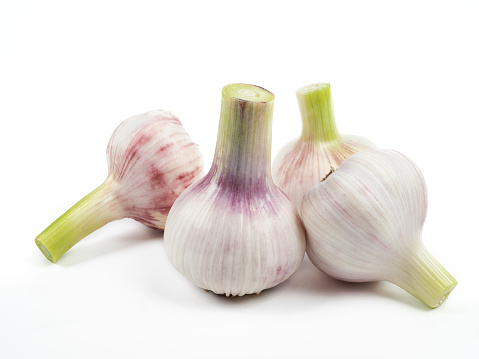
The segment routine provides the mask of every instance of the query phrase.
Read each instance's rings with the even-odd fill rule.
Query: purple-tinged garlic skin
[[[132,218],[152,228],[159,229],[164,229],[166,218],[173,203],[184,190],[203,176],[203,162],[202,155],[197,145],[193,142],[176,116],[168,111],[158,110],[134,116],[124,121],[114,132],[107,148],[107,157],[110,179],[118,183],[117,194],[124,202],[123,210],[126,217]]]
[[[302,262],[305,252],[305,233],[301,220],[294,206],[284,193],[273,183],[270,169],[272,112],[274,95],[263,89],[252,85],[232,84],[223,89],[222,107],[216,149],[212,167],[206,176],[185,190],[173,205],[167,220],[164,236],[165,250],[173,266],[195,285],[218,294],[229,296],[241,296],[246,294],[259,293],[284,281],[296,271]]]
[[[301,213],[307,234],[307,254],[311,261],[318,269],[335,278],[351,282],[388,281],[399,286],[418,298],[432,308],[439,306],[457,284],[456,280],[431,256],[422,243],[421,234],[427,211],[427,193],[425,181],[419,169],[410,159],[396,151],[388,150],[375,150],[356,153],[344,161],[339,168],[324,181],[311,188],[305,196],[301,208]]]
[[[345,159],[357,152],[371,150],[377,147],[366,138],[352,135],[342,135],[337,131],[331,94],[330,85],[320,83],[301,87],[296,93],[303,123],[302,133],[299,138],[285,145],[279,152],[274,160],[272,172],[275,184],[284,191],[299,210],[303,197],[311,187],[320,182],[333,169],[337,169]]]
[[[289,278],[298,268],[304,256],[305,247],[303,226],[295,208],[283,192],[269,184],[263,190],[253,189],[249,190],[239,188],[231,182],[213,179],[215,174],[211,173],[190,187],[181,195],[172,207],[165,231],[165,248],[169,258],[175,268],[197,286],[228,296],[241,296],[246,294],[259,293],[265,289],[273,287]]]
[[[203,159],[198,147],[191,139],[176,116],[167,111],[158,110],[134,116],[122,122],[114,132],[107,147],[108,177],[99,187],[79,201],[41,233],[35,240],[38,247],[50,261],[55,262],[76,243],[91,233],[110,222],[124,218],[132,218],[154,229],[164,229],[165,222],[171,207],[178,196],[190,185],[201,178],[203,174]]]
[[[357,136],[347,135],[342,135],[339,140],[327,142],[321,142],[305,141],[301,138],[293,141],[283,147],[277,155],[273,164],[273,176],[275,184],[284,191],[299,210],[304,196],[310,188],[325,178],[332,169],[338,168],[345,159],[357,152],[375,149],[375,145],[365,138]]]

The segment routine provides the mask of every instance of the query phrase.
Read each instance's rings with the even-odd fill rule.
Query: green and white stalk
[[[294,206],[282,191],[274,185],[271,174],[271,150],[272,118],[274,95],[265,89],[253,85],[231,84],[223,88],[220,120],[215,155],[211,169],[205,177],[191,186],[178,197],[171,210],[166,223],[164,236],[165,250],[174,267],[196,286],[229,296],[239,296],[256,293],[279,284],[291,276],[301,264],[305,250],[305,237],[303,225]]]
[[[376,149],[375,145],[365,138],[351,135],[341,135],[337,130],[331,93],[330,85],[326,83],[319,83],[301,87],[296,93],[302,119],[302,131],[301,136],[283,147],[276,157],[273,166],[273,180],[288,196],[299,210],[303,197],[310,188],[322,180],[330,172],[331,168],[336,169],[347,158],[354,153],[367,150]]]
[[[55,262],[75,244],[88,235],[92,233],[106,224],[112,221],[124,218],[124,214],[118,196],[114,195],[115,183],[109,176],[105,182],[78,202],[56,220],[39,235],[35,239],[36,244],[42,252],[51,262]]]
[[[353,282],[388,281],[397,285],[416,297],[432,308],[439,307],[458,283],[447,270],[425,249],[421,238],[421,234],[427,211],[427,194],[425,181],[418,167],[409,159],[398,152],[387,150],[375,150],[356,153],[344,161],[341,166],[324,181],[311,188],[305,196],[301,208],[301,213],[307,234],[307,254],[314,265],[327,274],[338,279]]]
[[[190,185],[203,176],[203,162],[201,153],[197,145],[193,143],[176,116],[170,112],[159,110],[134,116],[122,122],[114,132],[107,147],[108,176],[104,183],[82,199],[56,220],[35,239],[37,246],[50,261],[55,262],[67,251],[79,241],[109,222],[128,217],[155,229],[163,229],[169,211],[176,198]]]

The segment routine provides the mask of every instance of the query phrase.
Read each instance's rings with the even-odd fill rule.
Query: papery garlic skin
[[[367,150],[376,149],[375,145],[367,139],[363,137],[348,135],[340,135],[337,129],[335,119],[330,87],[328,83],[320,83],[301,87],[296,93],[302,119],[302,133],[300,137],[284,146],[277,155],[273,164],[273,180],[288,196],[299,210],[303,197],[310,188],[321,181],[332,169],[338,168],[343,161],[354,153]]]
[[[301,214],[307,233],[307,254],[313,264],[322,271],[335,278],[352,282],[362,282],[386,280],[399,286],[418,298],[431,308],[441,305],[458,282],[434,259],[424,247],[421,238],[421,234],[427,211],[427,194],[425,181],[418,167],[409,159],[396,151],[386,150],[375,150],[356,153],[343,162],[341,166],[324,181],[311,188],[305,196],[301,208]]]
[[[164,229],[167,216],[172,205],[179,195],[190,185],[200,179],[203,175],[203,158],[198,146],[193,142],[177,117],[169,111],[159,110],[131,117],[122,123],[114,132],[107,147],[107,156],[109,175],[113,181],[121,183],[121,188],[117,189],[118,196],[125,201],[124,209],[125,217],[132,218],[154,229]]]
[[[274,95],[259,87],[241,84],[230,84],[223,89],[222,105],[215,156],[209,173],[182,193],[174,204],[167,219],[164,236],[165,247],[168,257],[176,269],[197,286],[228,296],[239,296],[256,293],[279,284],[291,276],[299,268],[305,253],[305,235],[303,225],[293,204],[273,183],[270,170],[272,114]]]
[[[203,158],[198,146],[193,142],[176,116],[168,111],[158,110],[130,117],[119,125],[112,135],[107,148],[108,176],[104,183],[81,200],[67,211],[38,236],[35,241],[38,247],[50,261],[55,262],[76,243],[86,236],[109,222],[124,218],[132,218],[154,229],[163,229],[169,211],[176,198],[190,185],[203,176]]]

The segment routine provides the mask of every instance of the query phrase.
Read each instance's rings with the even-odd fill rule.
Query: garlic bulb
[[[197,145],[193,143],[176,116],[169,111],[152,111],[147,113],[131,117],[121,123],[112,135],[107,149],[108,177],[100,186],[78,202],[54,222],[36,238],[36,244],[48,259],[53,262],[57,260],[76,243],[86,236],[109,222],[127,217],[132,218],[152,228],[163,229],[169,211],[174,201],[188,186],[203,176],[203,161],[201,153]]]
[[[341,166],[324,181],[311,188],[305,196],[301,208],[301,212],[307,234],[307,253],[313,264],[324,272],[335,278],[352,282],[361,282],[385,280],[397,285],[416,297],[432,308],[438,307],[446,298],[456,285],[456,281],[423,246],[421,234],[427,211],[427,200],[426,185],[419,169],[413,162],[400,153],[388,149],[356,153],[346,160]]]
[[[231,84],[223,87],[219,129],[213,163],[209,173],[182,193],[174,204],[167,219],[164,235],[164,243],[167,254],[174,267],[189,280],[198,286],[226,296],[256,293],[279,284],[291,276],[301,264],[305,251],[305,238],[304,229],[296,209],[283,192],[273,184],[270,167],[272,119],[274,95],[265,89],[251,85]]]
[[[322,180],[330,172],[331,166],[334,170],[347,158],[354,153],[377,148],[370,141],[362,137],[347,135],[340,135],[336,127],[334,112],[331,95],[330,85],[326,83],[319,83],[302,87],[296,92],[302,119],[302,133],[299,139],[293,141],[283,147],[276,157],[273,166],[273,180],[288,196],[299,210],[303,197],[310,188]]]

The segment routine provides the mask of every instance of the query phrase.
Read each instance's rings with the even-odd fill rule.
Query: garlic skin
[[[418,167],[409,159],[396,151],[388,150],[376,150],[356,153],[343,162],[341,166],[324,181],[311,188],[305,196],[301,208],[302,217],[307,233],[307,254],[313,264],[322,271],[335,278],[349,282],[388,281],[397,285],[416,297],[432,308],[438,307],[458,283],[425,248],[420,238],[427,211],[427,194],[425,181]]]
[[[130,117],[119,125],[114,132],[107,147],[108,176],[104,183],[81,200],[67,211],[38,236],[35,241],[38,247],[50,261],[55,262],[76,243],[86,236],[109,222],[124,218],[131,218],[154,229],[164,229],[165,222],[170,209],[177,197],[190,185],[201,178],[203,174],[203,158],[198,146],[193,142],[176,116],[168,111],[158,110]]]
[[[343,161],[356,152],[375,149],[375,145],[367,139],[363,137],[348,135],[340,135],[336,127],[335,119],[330,87],[328,83],[317,83],[301,87],[296,93],[302,119],[302,133],[300,137],[284,146],[277,155],[273,164],[273,177],[275,184],[285,192],[299,210],[303,197],[310,188],[321,181],[332,169],[338,168]]]
[[[131,117],[122,123],[114,132],[107,147],[107,156],[109,176],[114,181],[122,184],[117,193],[124,199],[128,198],[123,210],[128,218],[134,219],[154,229],[164,229],[167,216],[171,207],[178,196],[190,185],[200,179],[203,175],[203,158],[198,146],[193,142],[177,117],[169,111],[159,110]]]
[[[305,253],[305,235],[303,225],[294,206],[283,192],[273,184],[270,167],[272,118],[274,95],[265,89],[251,85],[232,84],[223,87],[220,121],[214,159],[211,169],[205,177],[191,186],[180,195],[174,204],[167,219],[164,235],[165,249],[169,259],[176,269],[197,286],[227,296],[239,296],[256,293],[279,284],[291,276],[301,264]]]

